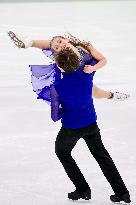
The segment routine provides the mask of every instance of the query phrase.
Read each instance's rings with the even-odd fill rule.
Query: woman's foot
[[[107,99],[112,99],[116,101],[122,101],[128,99],[130,96],[130,94],[126,93],[114,92],[112,93],[111,91],[111,96]]]
[[[9,31],[8,34],[10,38],[15,44],[17,47],[22,48],[27,48],[32,46],[33,41],[27,38],[24,38],[18,35],[11,31]]]

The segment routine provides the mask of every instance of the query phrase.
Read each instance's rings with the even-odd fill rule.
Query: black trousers
[[[74,160],[71,155],[71,152],[74,147],[79,139],[82,138],[84,139],[91,153],[98,163],[104,175],[110,184],[115,194],[119,196],[127,192],[129,192],[128,191],[116,167],[112,159],[107,151],[104,146],[101,139],[100,131],[97,125],[97,123],[94,123],[86,127],[78,129],[69,129],[62,127],[60,130],[56,139],[55,146],[55,152],[57,156],[62,164],[68,176],[75,186],[76,188],[81,194],[89,188],[90,188],[79,168]]]

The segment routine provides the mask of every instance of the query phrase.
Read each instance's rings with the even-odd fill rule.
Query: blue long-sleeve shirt
[[[83,71],[83,68],[85,64],[92,64],[90,65],[97,63],[98,61],[94,59],[90,55],[85,53],[85,54],[81,63],[80,62],[80,67],[77,71],[70,73],[63,73],[63,77],[58,83],[53,86],[51,90],[52,90],[51,94],[52,98],[51,107],[51,116],[54,121],[56,121],[60,119],[61,118],[62,125],[67,128],[73,128],[71,129],[81,128],[86,126],[95,122],[97,118],[93,103],[92,92],[93,81],[93,77],[95,72],[88,74]],[[60,108],[60,103],[62,108]]]

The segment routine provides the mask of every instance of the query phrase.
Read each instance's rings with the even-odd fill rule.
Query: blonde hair
[[[89,53],[90,51],[89,46],[91,46],[91,43],[88,41],[83,41],[85,40],[82,41],[78,38],[74,36],[70,33],[66,33],[68,34],[65,34],[65,38],[69,39],[69,41],[72,45],[76,47],[76,46],[80,46],[87,50]]]
[[[50,44],[50,48],[52,45],[52,43],[55,38],[59,38],[66,39],[67,38],[72,45],[76,47],[77,46],[81,46],[82,47],[90,53],[89,45],[90,47],[91,45],[92,44],[88,41],[83,41],[85,40],[82,41],[76,37],[69,33],[67,33],[63,36],[55,36],[51,39]],[[53,51],[54,53],[55,55],[55,51]]]

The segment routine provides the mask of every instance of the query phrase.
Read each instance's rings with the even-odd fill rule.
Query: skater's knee
[[[67,159],[71,156],[70,152],[69,152],[63,148],[59,147],[55,147],[55,152],[58,158],[62,160],[66,160]]]

